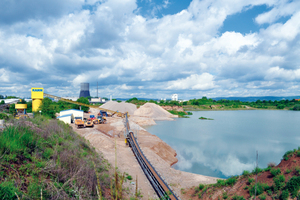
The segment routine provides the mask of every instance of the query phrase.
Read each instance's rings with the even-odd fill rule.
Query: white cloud
[[[299,80],[300,62],[298,58],[300,53],[299,43],[300,21],[299,2],[292,1],[266,0],[256,0],[252,1],[240,0],[221,1],[217,0],[193,0],[188,8],[172,15],[166,15],[160,18],[154,17],[144,17],[138,13],[136,0],[74,1],[74,5],[68,6],[55,0],[54,3],[64,7],[56,12],[51,8],[43,15],[38,14],[46,9],[41,7],[42,3],[36,7],[37,11],[32,15],[23,9],[19,16],[12,21],[5,19],[0,22],[5,25],[0,27],[0,70],[5,71],[5,87],[16,82],[20,84],[41,84],[47,88],[60,87],[67,85],[71,87],[78,86],[80,82],[98,80],[104,92],[119,94],[125,96],[137,93],[153,97],[171,94],[175,92],[182,93],[183,98],[197,98],[204,94],[208,94],[217,96],[263,94],[267,92],[273,94],[280,91],[285,94],[295,93],[292,88]],[[257,32],[246,34],[231,32],[219,33],[225,19],[230,16],[258,5],[267,5],[271,10],[256,17],[256,22],[260,24],[270,23]],[[284,16],[291,17],[283,24],[274,22]],[[92,6],[92,10],[81,10],[82,5]],[[163,5],[169,6],[171,1],[165,0]],[[285,84],[287,88],[278,88]],[[15,12],[8,16],[16,16]],[[1,13],[5,17],[9,14]],[[15,73],[21,74],[16,77]]]
[[[190,76],[184,79],[181,79],[173,81],[169,81],[168,84],[167,89],[173,89],[184,90],[188,89],[193,90],[206,90],[211,89],[215,87],[213,79],[214,79],[213,75],[212,75],[208,73],[204,73],[200,75],[196,74],[193,74]]]

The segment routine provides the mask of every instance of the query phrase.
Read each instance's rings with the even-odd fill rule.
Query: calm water
[[[254,169],[256,160],[256,151],[258,151],[259,159],[259,167],[264,168],[271,162],[278,164],[286,151],[300,147],[300,112],[293,111],[261,110],[252,110],[250,111],[201,111],[193,112],[192,118],[180,118],[175,121],[157,121],[157,125],[146,127],[147,131],[158,136],[176,150],[179,162],[173,167],[175,168],[184,171],[222,178],[226,178],[233,175],[240,175],[245,170],[251,171]],[[215,119],[213,120],[198,120],[201,116]]]

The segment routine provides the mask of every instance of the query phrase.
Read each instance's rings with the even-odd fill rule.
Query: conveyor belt
[[[136,158],[145,174],[160,199],[165,199],[178,200],[178,199],[174,194],[167,184],[165,182],[159,175],[157,172],[144,155],[139,146],[134,136],[133,132],[129,132],[128,137],[128,142],[131,147],[133,152],[136,157]]]

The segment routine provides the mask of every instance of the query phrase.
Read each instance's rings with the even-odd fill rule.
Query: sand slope
[[[110,101],[106,103],[99,107],[115,111],[121,112],[123,113],[127,112],[130,114],[128,115],[133,115],[134,113],[137,109],[136,105],[131,103],[121,102],[119,103],[115,101]]]
[[[168,120],[168,118],[175,118],[179,116],[172,115],[172,114],[165,110],[161,107],[160,106],[153,103],[146,103],[134,112],[134,115],[138,116],[154,118],[152,119],[157,120]]]

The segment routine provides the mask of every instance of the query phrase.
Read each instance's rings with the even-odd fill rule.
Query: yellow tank
[[[31,88],[31,92],[32,106],[32,110],[33,112],[37,112],[38,111],[43,99],[44,93],[44,89],[42,88]]]
[[[37,112],[38,111],[40,106],[42,103],[42,99],[33,99],[32,102],[32,110],[33,112]]]
[[[15,109],[19,110],[22,109],[27,109],[27,104],[15,104]]]

